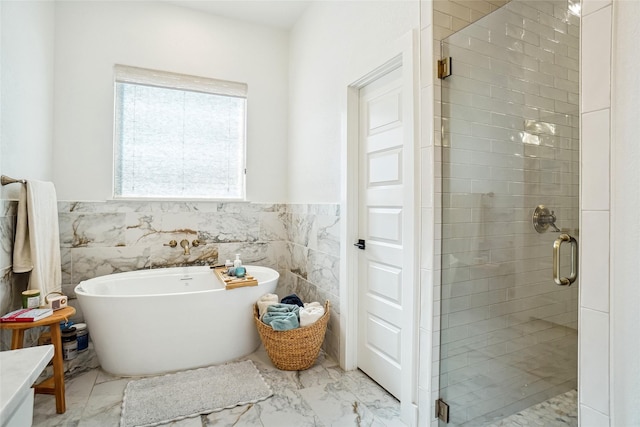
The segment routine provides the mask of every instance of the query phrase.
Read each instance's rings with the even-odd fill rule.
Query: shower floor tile
[[[563,426],[578,427],[577,400],[577,390],[572,390],[565,393],[533,406],[499,421],[486,425],[486,427],[507,427],[530,426]]]

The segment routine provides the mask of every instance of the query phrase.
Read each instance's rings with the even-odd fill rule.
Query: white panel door
[[[408,285],[403,282],[403,262],[405,232],[403,225],[405,186],[403,175],[405,161],[410,161],[404,148],[402,85],[402,69],[397,69],[366,86],[360,90],[359,187],[359,238],[365,240],[365,249],[360,251],[358,258],[358,367],[392,394],[399,398],[401,393],[403,334],[403,290]]]

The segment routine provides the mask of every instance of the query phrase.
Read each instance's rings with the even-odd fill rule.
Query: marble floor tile
[[[309,404],[325,426],[345,426],[374,425],[385,426],[381,423],[374,424],[375,419],[373,413],[352,394],[345,385],[338,382],[328,384],[324,386],[318,386],[302,389],[300,393],[308,404]]]
[[[260,349],[245,358],[251,360],[274,392],[273,396],[263,401],[165,424],[172,427],[352,427],[369,426],[375,427],[396,426],[404,425],[398,420],[399,406],[396,400],[360,371],[343,372],[337,362],[321,353],[313,367],[304,371],[281,371],[274,367],[264,349]],[[126,384],[132,379],[113,376],[97,368],[81,373],[76,373],[66,380],[66,392],[67,410],[65,414],[55,414],[55,397],[47,395],[36,395],[33,427],[69,426],[74,427],[114,427],[119,426],[123,394]]]
[[[340,369],[336,361],[321,354],[313,367],[305,371],[281,371],[274,367],[262,348],[249,356],[274,392],[273,396],[263,401],[165,424],[173,427],[402,427],[399,402],[360,370],[345,372]],[[36,395],[33,426],[38,427],[66,426],[71,427],[115,427],[119,425],[123,395],[126,384],[132,379],[113,376],[97,368],[83,373],[77,373],[66,380],[66,392],[67,410],[66,414],[55,414],[55,397],[48,395]],[[575,391],[521,411],[508,418],[490,423],[492,427],[504,427],[524,425],[565,426],[577,427]],[[558,388],[568,386],[562,383]]]

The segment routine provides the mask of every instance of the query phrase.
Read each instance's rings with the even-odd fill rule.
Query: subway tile
[[[579,88],[579,84],[576,82],[569,80],[555,77],[553,80],[553,86],[559,89],[563,89],[569,93],[578,94]]]
[[[467,7],[461,5],[448,0],[447,1],[441,0],[434,0],[433,5],[434,11],[438,11],[448,15],[456,17],[470,22],[470,12],[472,10]]]
[[[580,308],[580,330],[590,332],[583,335],[580,343],[579,360],[581,382],[579,388],[580,403],[590,407],[605,415],[609,415],[609,314],[584,308]]]
[[[587,308],[604,312],[609,312],[609,269],[610,265],[609,254],[609,211],[583,211],[582,216],[580,271],[581,306]]]
[[[435,40],[443,40],[450,36],[454,32],[451,29],[437,25],[433,25],[433,35]]]
[[[583,114],[582,125],[582,182],[582,208],[586,210],[596,210],[609,209],[610,203],[610,155],[609,151],[610,135],[610,109]]]
[[[535,46],[539,46],[541,41],[540,36],[530,31],[524,29],[521,24],[517,25],[507,22],[506,25],[506,30],[505,32],[506,36],[512,38],[520,40],[530,45]]]
[[[554,29],[545,25],[540,24],[536,19],[531,19],[524,16],[523,22],[523,26],[525,30],[529,30],[535,33],[540,35],[540,37],[545,37],[549,39],[553,39],[555,35]]]
[[[433,23],[438,26],[450,29],[452,29],[452,16],[437,10],[433,10]]]
[[[523,2],[515,1],[517,2],[513,2],[509,5],[509,9],[520,16],[536,21],[538,20],[539,14],[538,10],[534,8],[529,6]]]
[[[479,109],[464,105],[449,103],[442,103],[442,115],[446,117],[454,117],[468,122],[487,123],[491,121],[491,112],[480,110]]]
[[[462,6],[481,13],[485,15],[491,12],[491,8],[489,3],[485,1],[471,0],[451,0]]]
[[[540,41],[540,48],[552,53],[559,55],[568,56],[568,52],[570,48],[570,46],[566,44],[561,43],[556,40],[551,40],[543,37]],[[577,50],[579,46],[576,39],[576,43],[572,46]]]
[[[568,32],[567,13],[566,5],[564,3],[561,7],[556,7],[554,13],[558,16],[552,16],[543,12],[539,16],[539,20],[540,24],[545,25],[558,31],[566,33]]]
[[[583,17],[582,46],[590,46],[582,51],[582,93],[590,95],[582,97],[582,112],[588,112],[606,108],[611,105],[610,94],[611,43],[611,7],[609,6]]]
[[[540,96],[543,97],[553,99],[553,100],[567,102],[568,98],[568,93],[564,90],[542,86],[540,89]]]
[[[578,58],[571,58],[565,55],[554,54],[554,63],[559,66],[564,67],[570,70],[579,71],[579,63]]]
[[[532,57],[544,62],[554,62],[554,55],[553,53],[539,47],[527,44],[524,47],[524,54],[528,56]]]

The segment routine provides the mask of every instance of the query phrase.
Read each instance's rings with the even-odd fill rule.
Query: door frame
[[[359,117],[360,89],[393,70],[402,67],[403,100],[402,106],[412,112],[410,122],[405,127],[405,140],[410,142],[412,146],[406,153],[414,155],[405,174],[407,178],[405,193],[406,199],[404,209],[407,214],[403,220],[403,227],[406,231],[406,236],[404,280],[413,283],[405,316],[405,326],[403,333],[402,364],[403,368],[401,391],[401,421],[410,426],[416,426],[418,418],[419,318],[420,295],[419,290],[419,238],[420,234],[419,213],[419,178],[420,174],[419,135],[419,44],[416,30],[411,32],[386,46],[376,47],[353,73],[355,77],[347,83],[347,107],[341,154],[341,168],[344,172],[341,181],[341,247],[340,282],[345,285],[340,287],[341,310],[340,315],[340,365],[346,370],[357,369],[358,323],[358,253],[352,245],[358,239],[359,187]]]

